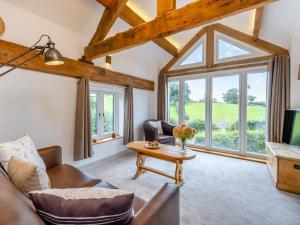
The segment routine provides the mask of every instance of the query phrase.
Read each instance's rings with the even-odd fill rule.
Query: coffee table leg
[[[179,160],[177,160],[176,163],[175,179],[175,181],[176,185],[180,185],[180,186],[184,184],[183,177],[182,179],[183,169],[183,165],[182,167],[183,162]]]
[[[138,153],[137,158],[136,164],[137,168],[135,176],[132,178],[134,179],[138,178],[141,174],[143,171],[141,167],[144,165],[145,159],[145,158],[142,154]]]

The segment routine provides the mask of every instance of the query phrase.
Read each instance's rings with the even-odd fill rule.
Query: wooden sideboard
[[[268,167],[278,189],[299,194],[300,194],[300,151],[297,150],[285,144],[280,143],[266,142],[267,159],[267,163]]]

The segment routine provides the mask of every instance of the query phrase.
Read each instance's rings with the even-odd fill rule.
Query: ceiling
[[[3,0],[16,5],[60,25],[85,36],[87,41],[90,39],[98,23],[104,9],[96,0],[50,0],[28,0],[24,1],[16,0]],[[267,40],[286,48],[289,48],[291,36],[300,33],[300,19],[299,15],[300,1],[294,0],[281,0],[266,6],[261,32],[261,37]],[[254,20],[254,11],[250,11],[224,19],[219,22],[246,33],[251,34],[252,32]],[[142,17],[147,21],[156,17],[156,0],[129,0],[127,5],[132,8]],[[199,27],[194,29],[178,33],[167,38],[179,48],[180,48],[201,28]],[[192,0],[177,0],[177,8],[181,7],[192,2]],[[117,32],[125,31],[128,27],[123,27],[113,29]]]

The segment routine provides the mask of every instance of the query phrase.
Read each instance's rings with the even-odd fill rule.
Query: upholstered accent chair
[[[175,125],[173,125],[167,122],[154,119],[149,119],[151,120],[146,120],[143,124],[145,136],[145,140],[148,141],[156,141],[162,144],[168,144],[173,145],[175,144],[175,140],[173,136],[173,130],[175,127]],[[153,126],[153,122],[158,123],[156,122],[161,122],[161,129],[157,128],[158,127]]]

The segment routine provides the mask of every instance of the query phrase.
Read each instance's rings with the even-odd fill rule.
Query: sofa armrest
[[[61,164],[62,164],[62,150],[60,146],[50,146],[52,147],[48,147],[40,149],[38,151],[39,154],[43,160],[46,166],[46,169],[49,169]]]
[[[165,135],[168,135],[173,136],[173,130],[176,126],[167,122],[163,121],[161,121],[162,128]]]
[[[165,184],[157,194],[138,212],[132,220],[130,225],[180,225],[180,211],[179,206],[180,196],[179,187],[174,184]]]

